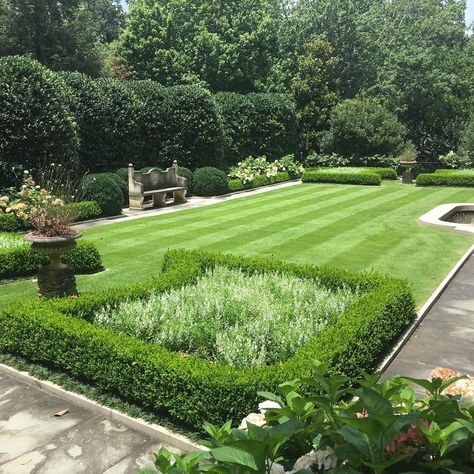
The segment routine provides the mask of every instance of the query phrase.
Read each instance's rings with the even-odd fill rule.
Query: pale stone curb
[[[377,372],[384,372],[394,360],[405,345],[431,309],[454,278],[469,258],[470,256],[474,254],[474,245],[472,245],[468,251],[464,254],[436,289],[429,299],[426,302],[417,312],[417,316],[411,324],[399,338],[395,346],[392,350],[383,360],[376,369]]]
[[[464,234],[474,236],[474,226],[467,224],[459,224],[442,220],[459,211],[474,211],[474,203],[451,203],[449,204],[445,204],[438,206],[421,216],[418,220],[418,222],[426,226],[438,228],[444,228],[451,229]]]
[[[38,379],[26,372],[20,371],[4,364],[0,364],[0,372],[10,376],[21,382],[40,388],[46,392],[59,397],[65,401],[76,404],[85,409],[90,410],[113,421],[126,426],[131,429],[185,452],[192,451],[204,451],[208,449],[193,442],[184,436],[174,433],[167,428],[138,419],[132,417],[117,410],[106,407],[81,395],[68,391],[52,382]]]

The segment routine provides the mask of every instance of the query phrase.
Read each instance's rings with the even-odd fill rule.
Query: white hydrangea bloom
[[[249,423],[258,426],[262,426],[266,423],[264,414],[258,413],[251,413],[246,417],[244,418],[239,426],[239,429],[246,429],[247,427],[247,423]]]
[[[286,472],[283,466],[278,463],[274,462],[271,467],[270,472],[270,474],[286,474]]]
[[[265,400],[265,401],[259,404],[258,407],[261,414],[265,414],[265,413],[268,409],[277,408],[281,408],[279,404],[276,402],[268,400]]]
[[[317,451],[313,450],[305,455],[298,459],[293,467],[293,473],[303,469],[307,469],[310,470],[312,466],[317,466],[319,470],[323,469],[328,470],[336,467],[337,463],[337,458],[335,452],[332,448],[329,447],[325,449]]]

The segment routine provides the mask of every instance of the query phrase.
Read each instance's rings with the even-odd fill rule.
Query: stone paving
[[[138,432],[70,402],[48,393],[37,387],[20,382],[0,371],[0,474],[74,474],[78,473],[93,474],[136,474],[140,468],[152,467],[153,455],[163,444]],[[53,416],[58,412],[66,409],[70,411],[63,416]]]
[[[385,376],[402,375],[420,378],[426,378],[433,367],[440,366],[452,368],[466,374],[474,375],[474,253],[469,258],[422,321],[420,325],[385,372]]]

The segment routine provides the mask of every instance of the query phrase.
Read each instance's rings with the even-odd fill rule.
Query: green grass
[[[120,285],[149,278],[159,272],[161,258],[167,248],[178,247],[223,251],[239,255],[260,256],[295,262],[344,267],[354,270],[376,270],[407,278],[412,285],[418,305],[423,303],[472,243],[474,239],[448,230],[423,227],[417,223],[417,218],[437,205],[452,202],[468,202],[473,200],[473,189],[437,187],[421,188],[402,184],[398,182],[385,182],[379,187],[319,184],[304,184],[225,202],[207,207],[91,228],[84,232],[87,239],[95,243],[103,256],[103,262],[108,271],[94,275],[77,277],[80,292],[95,292],[103,288]],[[0,307],[35,295],[35,284],[29,280],[0,286]]]

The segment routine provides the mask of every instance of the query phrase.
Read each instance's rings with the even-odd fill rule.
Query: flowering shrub
[[[69,235],[73,233],[69,226],[75,219],[76,213],[73,208],[64,209],[64,200],[53,195],[46,189],[37,184],[27,171],[25,171],[25,177],[19,190],[15,188],[11,188],[7,191],[7,195],[0,196],[0,213],[11,213],[24,223],[29,223],[36,234],[46,236]]]
[[[294,155],[287,155],[273,162],[268,162],[265,156],[254,158],[250,156],[244,160],[238,163],[237,167],[232,167],[229,172],[229,178],[237,178],[241,180],[243,184],[251,182],[258,176],[265,176],[269,178],[276,176],[280,172],[286,172],[293,178],[298,177],[304,172],[304,168],[295,159]]]
[[[448,168],[455,169],[459,169],[468,168],[474,166],[474,161],[471,160],[467,154],[460,153],[456,153],[451,150],[450,152],[444,155],[439,156],[439,160],[442,165]]]
[[[263,392],[259,394],[268,400],[259,406],[260,412],[247,416],[238,429],[233,429],[229,421],[221,427],[205,424],[204,428],[212,440],[201,442],[210,450],[178,456],[163,448],[155,455],[155,466],[160,473],[199,473],[206,472],[288,474],[332,473],[336,474],[455,473],[474,473],[474,407],[472,398],[466,406],[459,402],[465,397],[458,392],[466,385],[472,387],[473,379],[445,371],[436,372],[431,380],[423,380],[398,377],[380,383],[380,374],[366,375],[361,379],[353,380],[341,375],[328,376],[325,367],[314,361],[312,376],[306,382],[312,389],[309,393],[300,391],[303,381],[295,380],[280,385],[278,394]],[[425,388],[426,396],[418,396],[412,384]]]

